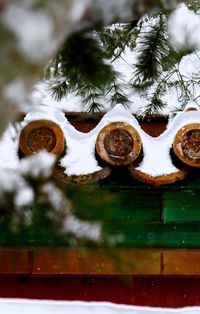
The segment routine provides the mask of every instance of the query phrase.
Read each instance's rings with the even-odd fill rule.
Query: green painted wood
[[[161,215],[162,197],[161,193],[150,192],[146,191],[142,191],[125,190],[119,191],[98,190],[96,189],[87,191],[83,188],[72,192],[71,195],[72,204],[76,214],[81,218],[91,220],[112,221],[121,222],[119,221],[130,222],[152,222],[159,222]]]
[[[106,178],[106,179],[99,183],[102,190],[103,189],[107,189],[111,190],[116,189],[131,189],[135,190],[162,191],[179,191],[192,190],[190,191],[196,190],[200,191],[200,170],[198,169],[193,170],[191,169],[189,174],[187,178],[181,181],[178,181],[172,184],[169,184],[155,187],[148,184],[143,183],[130,177],[130,176],[124,169],[122,170],[114,169],[114,174],[110,177]]]
[[[198,206],[198,194],[200,191],[200,177],[198,173],[191,178],[173,185],[158,187],[154,187],[140,183],[129,177],[120,177],[119,174],[108,180],[89,185],[78,186],[72,185],[63,185],[63,191],[71,201],[74,210],[74,214],[86,221],[101,221],[103,226],[103,239],[100,245],[104,247],[111,244],[115,244],[122,247],[135,247],[192,248],[200,248],[200,223]],[[62,245],[70,245],[74,243],[73,239],[57,230],[56,223],[50,223],[48,216],[48,208],[42,208],[34,209],[34,224],[30,226],[21,226],[17,231],[12,228],[12,220],[9,213],[1,213],[0,226],[0,245],[11,246],[28,245],[33,246],[49,245],[53,246]],[[161,215],[166,221],[161,221]],[[163,212],[163,203],[165,207]]]
[[[138,247],[166,247],[185,248],[200,247],[200,223],[170,223],[166,224],[160,223],[137,223],[133,224],[129,223],[123,223],[119,224],[110,224],[104,225],[105,234],[107,234],[108,239],[113,243],[119,246]]]
[[[103,230],[102,241],[99,243],[100,247],[107,247],[114,246],[118,247],[145,248],[149,248],[153,247],[158,248],[200,248],[200,223],[140,223],[137,222],[133,223],[106,223],[102,224]],[[53,232],[47,227],[41,226],[33,226],[29,229],[23,230],[15,234],[1,228],[0,233],[0,245],[5,246],[24,246],[22,245],[32,246],[51,245],[49,246],[66,245],[71,246],[74,242],[66,233],[66,235]],[[91,244],[87,242],[82,242],[78,241],[79,245],[90,246]]]
[[[184,222],[195,221],[200,222],[200,193],[196,191],[178,191],[174,192],[166,192],[164,195],[164,221],[167,222]]]

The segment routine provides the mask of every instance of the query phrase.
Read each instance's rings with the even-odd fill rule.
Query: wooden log
[[[53,175],[58,179],[66,183],[83,184],[87,183],[96,182],[103,179],[107,177],[111,174],[111,169],[109,166],[105,166],[104,168],[99,171],[94,172],[89,174],[84,175],[80,175],[76,176],[74,175],[70,176],[64,173],[64,168],[58,165],[57,165],[54,170]]]
[[[141,151],[142,145],[141,139],[139,133],[130,125],[126,123],[122,122],[115,122],[105,126],[99,133],[96,142],[96,149],[97,153],[100,157],[103,160],[107,163],[114,166],[124,166],[129,164],[135,161],[139,155]]]
[[[19,146],[21,150],[25,156],[32,155],[38,151],[43,149],[54,154],[58,156],[63,152],[65,143],[64,136],[63,132],[59,125],[52,121],[43,119],[44,120],[36,120],[31,122],[22,129],[19,140]]]
[[[187,176],[188,172],[186,169],[182,169],[175,173],[170,174],[166,175],[152,176],[148,174],[142,172],[136,169],[135,169],[133,165],[131,165],[128,167],[130,175],[136,179],[144,183],[156,186],[168,184],[171,184],[177,181],[179,181],[185,179]]]
[[[191,123],[193,124],[188,124],[184,126],[176,133],[173,144],[173,148],[174,152],[179,159],[185,164],[192,167],[200,167],[200,123]]]

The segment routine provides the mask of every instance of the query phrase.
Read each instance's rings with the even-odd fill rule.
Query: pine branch
[[[200,4],[199,0],[192,0],[194,1],[189,1],[188,6],[189,9],[195,11],[193,12],[198,12],[200,9]]]
[[[54,84],[52,91],[52,95],[59,100],[70,91],[76,92],[79,94],[83,93],[83,96],[85,96],[87,87],[88,91],[98,89],[102,92],[115,78],[115,72],[112,66],[105,62],[105,53],[94,33],[91,34],[79,33],[72,36],[65,44],[57,57],[55,65],[55,70],[54,75],[63,78],[63,83]]]
[[[60,101],[69,91],[69,86],[66,82],[65,80],[61,82],[59,81],[50,88],[51,90],[51,95],[55,100]]]
[[[100,111],[104,109],[104,104],[109,101],[109,108],[119,103],[127,107],[131,104],[130,100],[126,93],[126,88],[130,87],[128,81],[121,85],[121,78],[114,70],[115,61],[120,58],[123,61],[123,54],[128,46],[134,55],[137,51],[137,62],[134,66],[132,85],[136,92],[142,93],[145,98],[149,100],[149,104],[145,109],[146,113],[150,113],[161,112],[166,103],[162,100],[164,94],[172,88],[176,87],[177,98],[181,103],[187,99],[191,99],[195,92],[195,86],[199,84],[198,77],[188,78],[183,77],[181,73],[177,73],[177,67],[186,52],[177,52],[170,46],[167,33],[167,19],[169,12],[166,10],[161,13],[154,12],[152,15],[147,15],[140,20],[122,24],[117,24],[106,27],[98,28],[98,30],[88,33],[77,33],[69,38],[69,40],[64,45],[53,63],[54,71],[53,76],[57,77],[58,83],[54,84],[52,88],[52,93],[53,97],[59,100],[68,93],[72,92],[81,97],[82,104],[90,112]],[[176,72],[178,77],[175,80],[170,77]]]
[[[164,17],[160,14],[156,21],[149,23],[148,27],[143,27],[138,37],[137,44],[137,49],[138,53],[137,60],[137,64],[135,64],[134,72],[133,85],[136,87],[146,88],[148,86],[152,85],[158,79],[161,74],[163,69],[162,66],[162,60],[163,56],[167,54],[168,50],[166,35],[166,27]]]
[[[118,104],[122,104],[125,108],[129,108],[129,107],[131,103],[127,96],[125,94],[123,90],[117,82],[114,82],[113,86],[112,84],[112,89],[114,92],[110,98],[111,104],[112,107]]]
[[[166,105],[166,103],[161,100],[163,99],[159,98],[156,94],[152,99],[150,103],[146,106],[145,105],[145,110],[142,115],[149,115],[157,113],[161,114],[163,109]]]
[[[101,100],[102,94],[97,90],[91,90],[90,93],[86,94],[84,98],[82,95],[83,99],[83,104],[86,108],[88,113],[101,112],[104,108],[103,104],[100,103],[100,98]]]
[[[105,54],[106,52],[106,57],[111,60],[112,63],[123,53],[126,47],[130,44],[131,40],[131,39],[137,28],[137,21],[136,21],[124,24],[119,24],[114,27],[113,26],[105,28],[105,26],[102,30],[98,31],[98,36],[101,44],[104,48]]]

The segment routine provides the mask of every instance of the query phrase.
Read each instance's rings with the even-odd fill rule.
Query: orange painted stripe
[[[21,248],[0,248],[0,274],[8,275],[11,274],[20,275],[25,274],[29,274],[31,271],[29,261],[29,252],[27,249]]]
[[[136,249],[132,248],[122,249],[113,249],[107,252],[102,248],[101,249],[54,247],[50,248],[44,247],[36,248],[0,248],[0,275],[26,275],[41,276],[84,275],[137,275],[141,276],[150,275],[173,276],[200,276],[200,251],[194,250],[179,250],[173,249],[169,250],[149,249]]]
[[[33,275],[106,275],[118,275],[122,274],[129,275],[159,275],[161,271],[160,260],[160,252],[157,251],[129,249],[124,249],[112,250],[112,252],[106,252],[101,249],[90,249],[52,248],[54,249],[36,250],[34,252]]]
[[[200,275],[200,252],[198,251],[167,251],[163,253],[163,275]]]

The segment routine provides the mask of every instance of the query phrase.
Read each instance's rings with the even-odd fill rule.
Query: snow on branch
[[[171,15],[170,20],[169,18],[168,28],[171,41],[172,45],[177,49],[180,50],[193,51],[199,49],[200,49],[200,18],[199,14],[192,11],[188,9],[188,8],[185,4],[181,4]]]
[[[106,0],[97,0],[93,1],[89,0],[60,0],[56,1],[38,0],[21,0],[17,1],[3,1],[0,10],[0,33],[1,41],[0,64],[1,71],[0,76],[1,85],[0,90],[1,95],[0,100],[1,105],[0,110],[1,121],[0,126],[0,135],[3,131],[8,121],[14,118],[21,109],[21,104],[33,85],[39,78],[45,65],[56,53],[66,38],[73,32],[81,29],[85,27],[92,27],[97,24],[101,23],[106,24],[116,21],[129,20],[140,17],[149,10],[149,1],[117,0],[108,1]],[[152,1],[151,8],[170,6],[178,1],[173,0],[169,1],[161,1],[159,5],[157,1]]]

